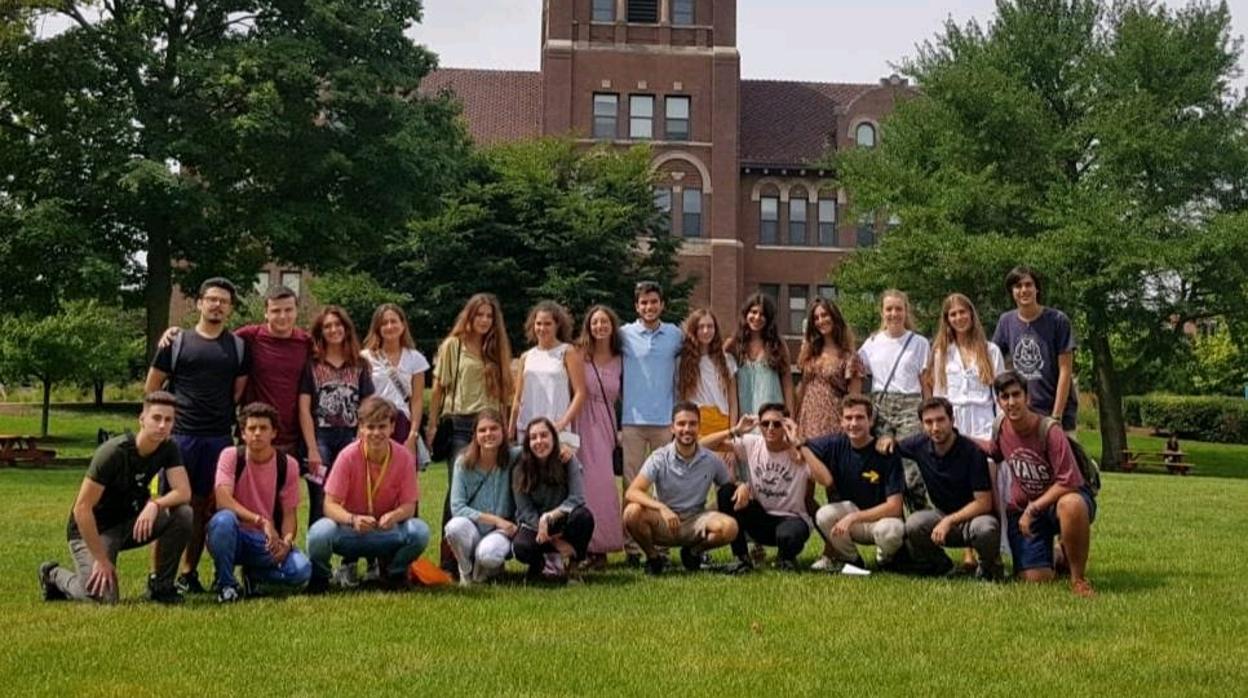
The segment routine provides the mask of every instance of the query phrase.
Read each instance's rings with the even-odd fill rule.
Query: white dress
[[[562,343],[548,350],[535,346],[524,355],[523,386],[516,422],[517,433],[522,435],[530,421],[538,417],[545,417],[555,422],[565,414],[571,402],[570,380],[565,363],[565,355],[571,348],[570,344]],[[579,440],[566,429],[560,435],[560,440],[574,447],[579,446]]]
[[[953,406],[955,426],[961,434],[975,438],[990,438],[993,421],[996,415],[995,402],[991,386],[982,383],[977,364],[965,365],[956,344],[950,343],[945,352],[945,384],[933,384],[933,395],[947,398]],[[988,342],[988,352],[993,368],[994,377],[1004,372],[1005,368],[1001,350],[994,344]]]

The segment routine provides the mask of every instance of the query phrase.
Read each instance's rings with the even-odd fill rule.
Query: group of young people
[[[205,592],[197,570],[205,546],[214,561],[217,599],[228,603],[279,585],[313,592],[359,584],[361,562],[380,585],[402,586],[432,536],[419,514],[420,476],[432,449],[447,457],[449,480],[441,524],[440,566],[463,585],[487,581],[514,556],[534,579],[574,580],[622,549],[626,563],[660,575],[669,562],[665,546],[679,547],[681,564],[689,571],[711,567],[707,550],[731,545],[733,561],[719,568],[735,574],[753,569],[775,545],[777,568],[792,569],[813,532],[825,543],[814,570],[865,566],[856,546],[874,546],[877,567],[931,574],[973,573],[984,579],[1003,579],[1002,532],[1022,580],[1048,580],[1068,565],[1075,592],[1092,594],[1085,570],[1095,499],[1065,432],[1074,427],[1073,332],[1065,314],[1042,305],[1037,272],[1020,266],[1005,278],[1017,308],[1002,316],[990,343],[969,298],[949,295],[933,342],[915,333],[906,294],[890,289],[881,298],[881,328],[859,347],[836,304],[820,297],[811,304],[796,364],[777,328],[774,301],[760,293],[747,298],[731,337],[708,309],[694,310],[681,327],[661,321],[665,302],[659,285],[643,281],[635,287],[636,320],[626,324],[606,305],[589,308],[574,339],[572,317],[555,302],[540,302],[529,312],[524,328],[530,347],[514,361],[498,300],[488,293],[470,297],[431,364],[415,347],[404,310],[390,303],[378,307],[361,342],[345,309],[322,307],[307,333],[296,326],[297,297],[280,286],[267,292],[264,324],[225,329],[237,292],[226,279],[209,279],[198,290],[196,327],[166,332],[149,371],[138,433],[114,437],[97,450],[74,503],[67,532],[74,568],[45,561],[38,574],[45,598],[116,600],[119,550],[154,543],[148,593],[156,601],[175,602],[188,592]],[[295,546],[301,480],[306,482],[309,517],[305,553]],[[959,565],[944,549],[967,548]],[[817,506],[814,486],[824,487],[827,503]]]

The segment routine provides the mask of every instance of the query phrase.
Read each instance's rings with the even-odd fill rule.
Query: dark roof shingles
[[[835,142],[839,113],[856,98],[877,85],[777,81],[773,80],[742,80],[740,91],[740,159],[742,164],[793,165],[811,163],[821,158]]]
[[[522,71],[444,68],[433,71],[421,81],[421,94],[433,95],[447,89],[454,93],[463,106],[463,114],[472,137],[478,144],[487,145],[533,138],[541,135],[541,114],[542,106],[540,73],[533,71]]]

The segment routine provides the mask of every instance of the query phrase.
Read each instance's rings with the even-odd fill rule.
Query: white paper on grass
[[[872,573],[868,570],[848,563],[843,565],[841,572],[842,575],[857,576],[868,576]]]

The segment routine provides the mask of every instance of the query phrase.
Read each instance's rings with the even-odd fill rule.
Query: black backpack
[[[275,528],[280,534],[284,515],[281,503],[281,494],[285,484],[289,462],[286,454],[279,450],[277,450],[277,475],[273,506],[271,517]],[[245,446],[236,446],[235,451],[235,484],[240,481],[247,464],[246,451]]]
[[[1063,431],[1079,470],[1085,482],[1094,496],[1098,495],[1101,489],[1101,480],[1099,464],[1091,457],[1077,440]],[[1001,425],[1005,418],[1005,414],[999,414],[994,421],[991,436],[993,448],[1000,453],[999,437]],[[1062,429],[1061,424],[1055,419],[1050,416],[1042,417],[1041,429],[1047,438],[1048,430],[1054,427]]]

